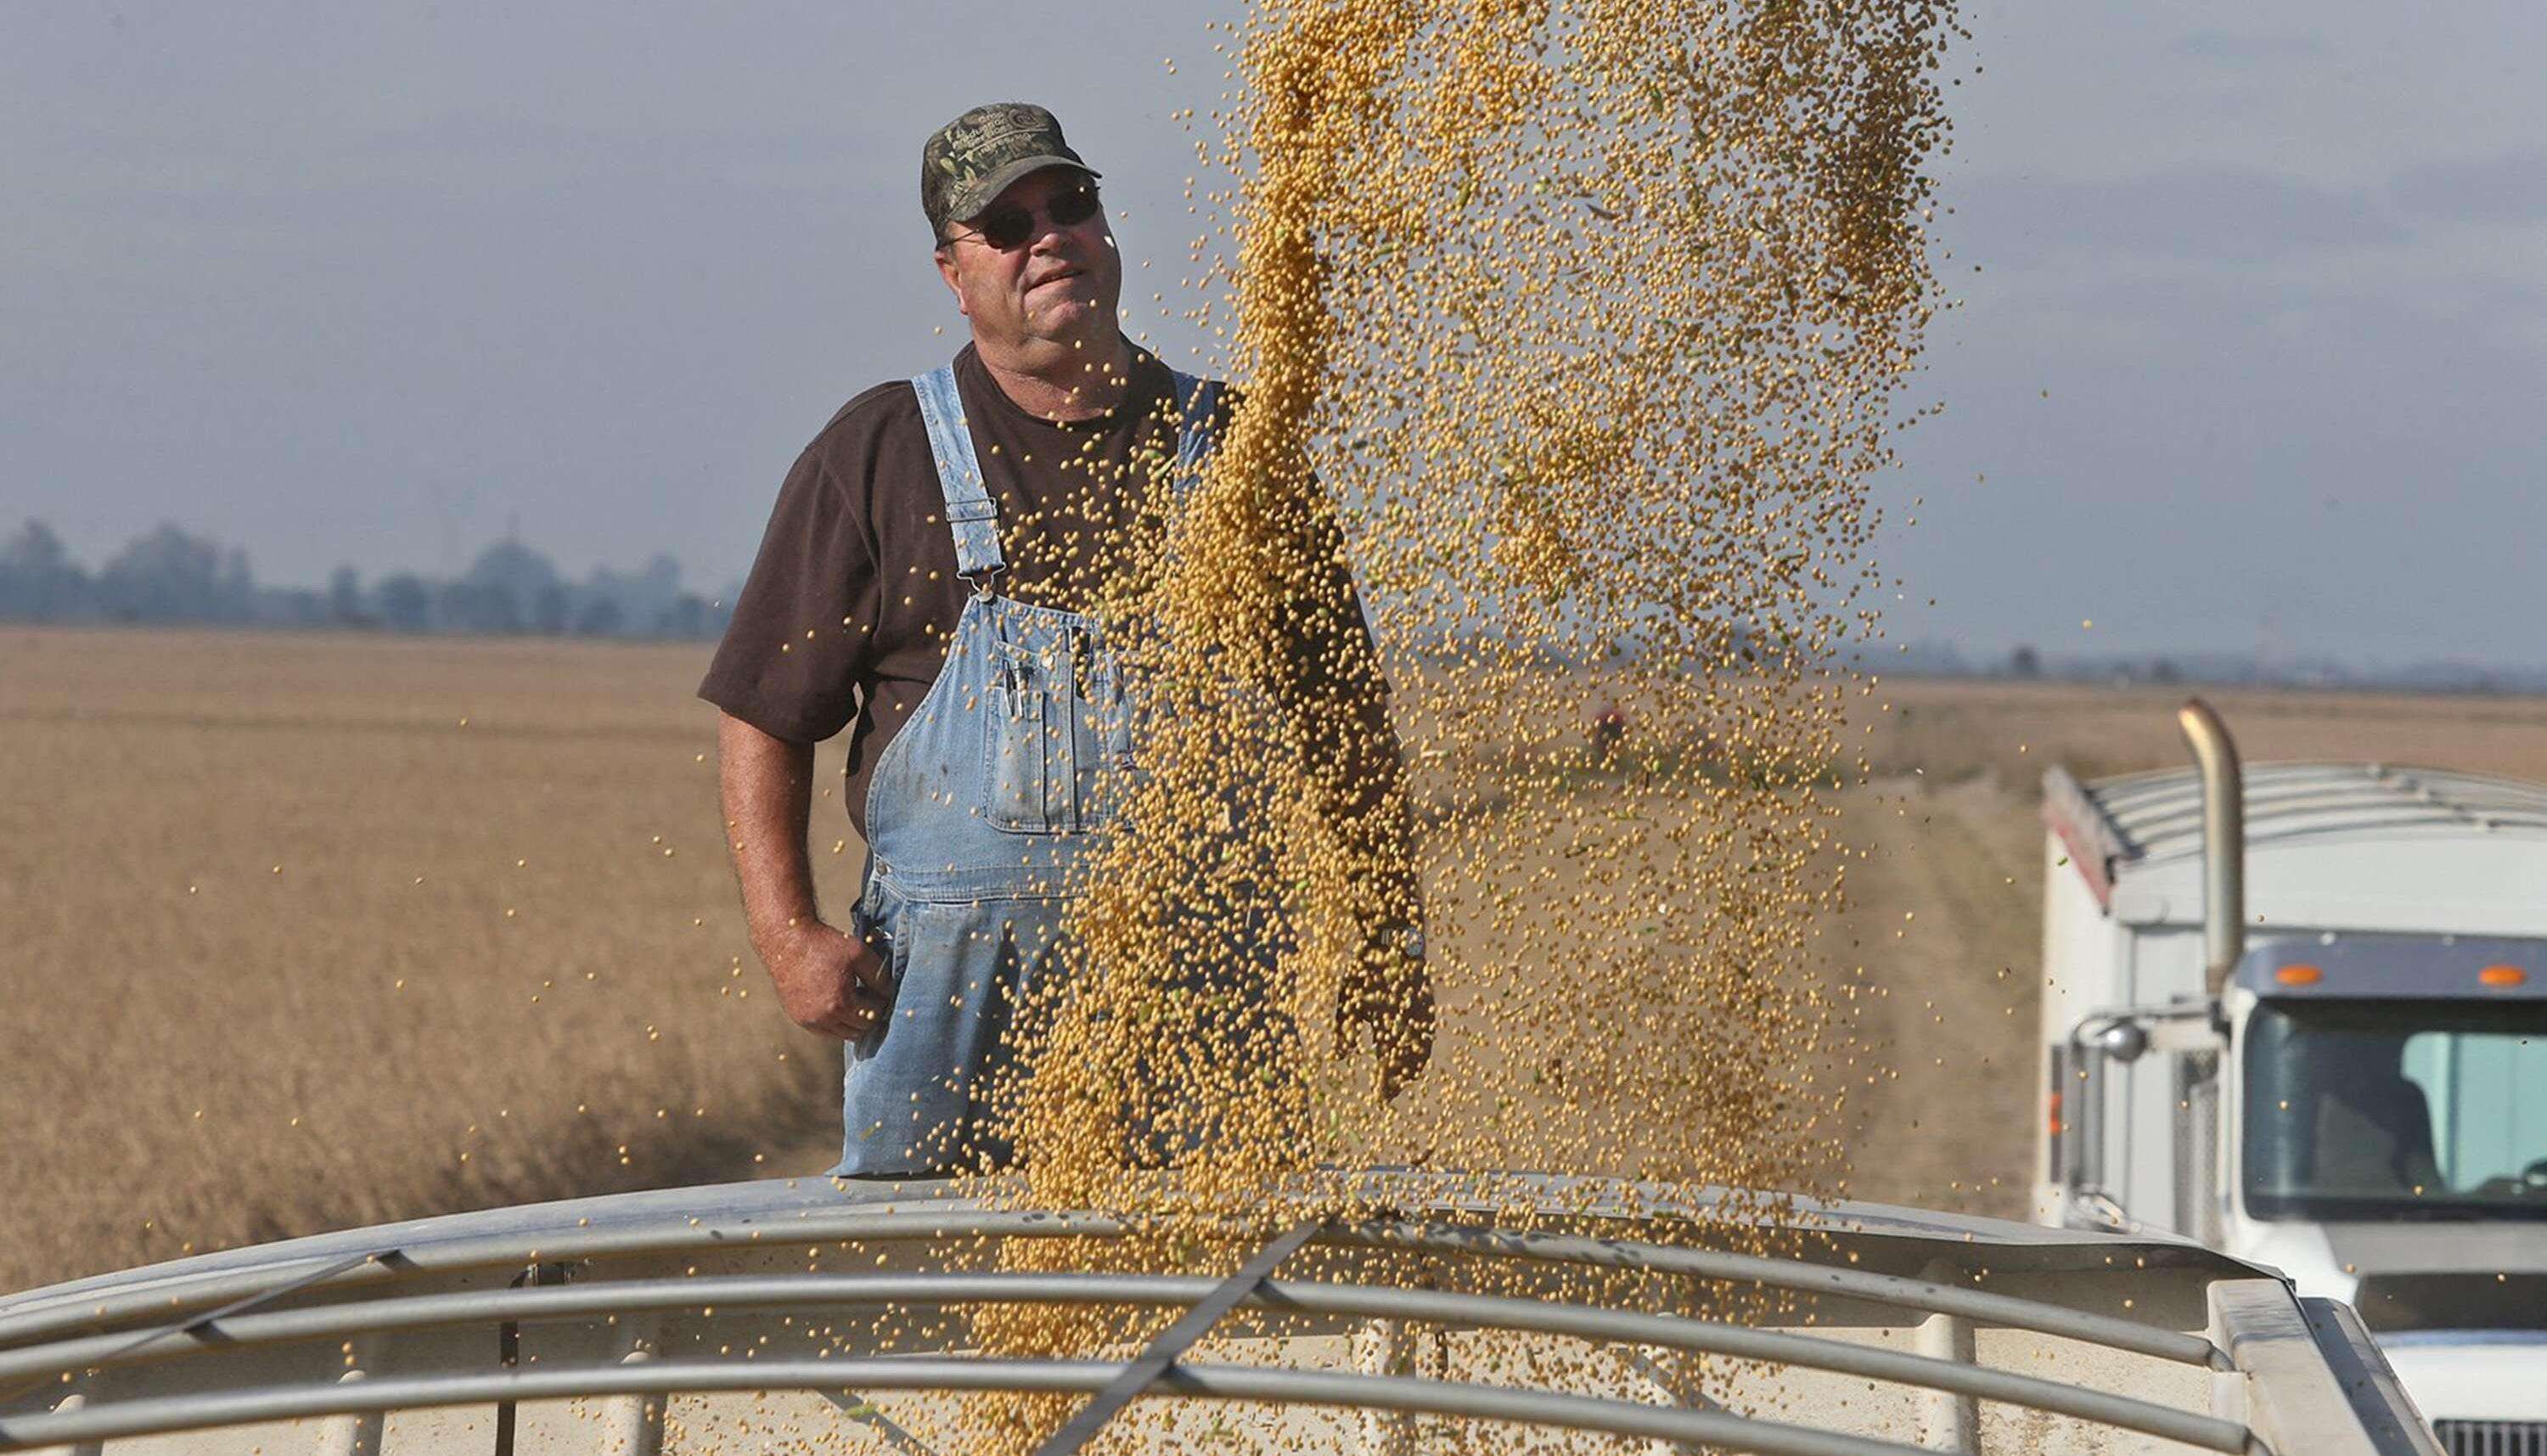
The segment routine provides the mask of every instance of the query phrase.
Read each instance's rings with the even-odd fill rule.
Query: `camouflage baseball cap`
[[[944,239],[949,221],[967,220],[981,214],[1010,184],[1034,171],[1053,165],[1068,165],[1092,177],[1098,176],[1065,141],[1059,123],[1047,109],[1026,103],[1007,102],[975,107],[932,133],[923,146],[921,185],[922,208],[937,238]]]

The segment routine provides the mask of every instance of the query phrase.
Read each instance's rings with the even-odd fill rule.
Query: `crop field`
[[[706,648],[521,641],[0,629],[0,1290],[294,1233],[514,1201],[823,1168],[836,1135],[836,1052],[785,1023],[748,949],[717,830],[712,710],[690,698]],[[2004,683],[1879,682],[1862,704],[1871,778],[1841,793],[1853,854],[1851,906],[1824,928],[1821,973],[1857,982],[1858,1032],[1887,1064],[1859,1110],[1852,1194],[2017,1215],[2032,1145],[2039,769],[2057,760],[2089,774],[2178,762],[2168,691]],[[2214,695],[2249,758],[2362,756],[2547,777],[2547,701],[2232,692]],[[837,748],[825,749],[815,823],[818,876],[830,905],[849,899],[861,852],[836,807]]]
[[[823,1046],[784,1023],[748,951],[717,830],[712,709],[691,699],[703,648],[339,637],[18,631],[0,637],[0,1286],[16,1287],[144,1258],[407,1214],[750,1173],[753,1154],[801,1140],[834,1101]],[[821,866],[832,886],[855,876],[854,844]]]

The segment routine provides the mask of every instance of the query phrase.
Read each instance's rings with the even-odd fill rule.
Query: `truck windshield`
[[[2337,1221],[2427,1219],[2547,1219],[2547,1001],[2285,1000],[2261,1002],[2247,1023],[2243,1062],[2246,1084],[2242,1172],[2248,1213],[2257,1218]]]

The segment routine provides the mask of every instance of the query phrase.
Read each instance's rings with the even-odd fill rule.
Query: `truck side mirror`
[[[2093,1043],[2107,1057],[2124,1064],[2135,1062],[2149,1049],[2150,1038],[2147,1028],[2137,1021],[2125,1019],[2113,1022],[2097,1033]]]

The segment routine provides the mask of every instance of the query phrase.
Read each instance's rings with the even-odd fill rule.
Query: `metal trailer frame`
[[[1532,1207],[1536,1231],[1493,1220],[1464,1178],[1388,1172],[1350,1175],[1354,1206],[1397,1209],[1395,1216],[1244,1231],[1258,1251],[1227,1278],[1106,1272],[980,1273],[925,1266],[927,1245],[965,1240],[1122,1239],[1140,1230],[1117,1217],[997,1209],[932,1186],[783,1180],[578,1200],[329,1235],[101,1277],[0,1301],[0,1453],[60,1446],[84,1456],[125,1437],[326,1416],[318,1449],[379,1451],[385,1413],[497,1402],[496,1450],[510,1450],[514,1403],[595,1397],[607,1403],[606,1432],[633,1454],[660,1450],[666,1398],[686,1393],[815,1391],[847,1408],[878,1391],[1030,1391],[1095,1397],[1039,1453],[1073,1453],[1129,1400],[1164,1398],[1359,1408],[1368,1433],[1388,1414],[1520,1422],[1682,1446],[1817,1456],[1976,1449],[1979,1402],[2001,1403],[2147,1438],[2227,1453],[2437,1453],[2377,1352],[2345,1308],[2297,1298],[2271,1273],[2179,1242],[2111,1238],[1860,1204],[1800,1204],[1773,1215],[1728,1195],[1677,1201],[1658,1188],[1587,1179],[1493,1175]],[[1609,1347],[1632,1367],[1646,1350],[1708,1355],[1890,1383],[1921,1393],[1920,1446],[1711,1409],[1648,1379],[1649,1401],[1375,1373],[1187,1362],[1186,1354],[1228,1312],[1242,1308],[1389,1342],[1411,1326],[1550,1335]],[[944,1351],[833,1358],[664,1358],[648,1344],[650,1321],[989,1304],[1186,1309],[1132,1360],[988,1358]],[[1912,1326],[1912,1351],[1711,1319],[1358,1279],[1277,1280],[1278,1266],[1309,1248],[1340,1264],[1381,1256],[1547,1275],[1595,1268],[1780,1294],[1807,1305],[1816,1324]],[[2021,1330],[2203,1373],[2214,1409],[2205,1413],[1975,1363],[1975,1328]],[[256,1377],[261,1356],[322,1342],[378,1352],[389,1340],[486,1331],[474,1362],[415,1374],[354,1369],[325,1380]],[[523,1327],[578,1323],[618,1327],[617,1357],[523,1369],[513,1359]],[[922,1268],[874,1273],[765,1272],[781,1249],[829,1244],[921,1255]],[[1792,1233],[1797,1255],[1779,1258],[1710,1246],[1742,1230]]]

